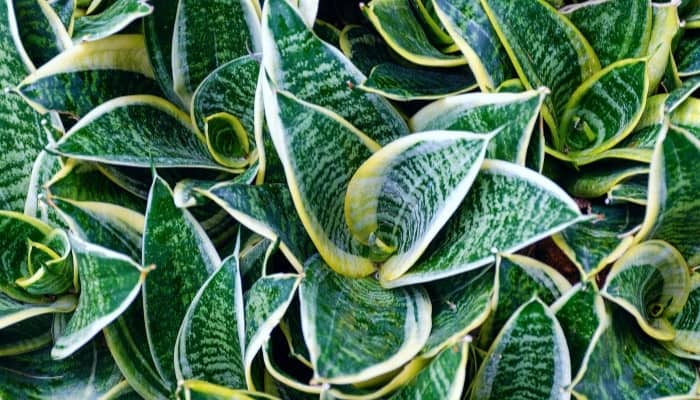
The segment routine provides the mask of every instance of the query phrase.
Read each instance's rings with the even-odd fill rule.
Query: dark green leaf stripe
[[[98,40],[114,34],[120,31],[136,20],[148,15],[153,11],[153,7],[143,0],[118,0],[105,10],[99,14],[83,16],[75,19],[72,37],[74,42],[80,42]]]
[[[679,41],[678,46],[674,53],[674,56],[677,61],[679,76],[684,77],[692,76],[700,74],[700,36],[695,33],[688,33]]]
[[[675,316],[671,321],[676,332],[676,336],[672,342],[665,342],[664,346],[677,356],[699,360],[700,358],[700,276],[697,272],[692,275],[690,293],[688,299],[680,313]]]
[[[700,176],[695,169],[694,161],[700,157],[700,139],[688,131],[672,129],[659,137],[652,161],[649,182],[648,206],[643,226],[635,240],[640,241],[644,239],[658,239],[666,241],[677,248],[691,266],[700,265],[700,243],[697,239],[700,234],[700,200],[696,195],[700,189]]]
[[[482,91],[491,91],[516,74],[506,52],[481,5],[478,0],[435,0],[433,3],[438,16],[467,60]]]
[[[175,370],[178,381],[189,379],[202,379],[214,384],[237,388],[245,388],[245,379],[243,368],[244,322],[243,315],[243,297],[238,260],[239,255],[235,254],[223,261],[219,269],[210,276],[193,299],[180,328],[175,348]]]
[[[469,344],[465,342],[449,348],[444,349],[435,359],[412,380],[391,396],[389,399],[394,400],[406,400],[420,398],[433,399],[457,400],[461,398],[465,380]]]
[[[424,100],[437,99],[472,90],[476,87],[476,82],[470,70],[463,68],[457,68],[445,70],[424,69],[415,67],[408,67],[390,63],[382,63],[373,68],[367,80],[362,83],[360,89],[386,97],[394,100],[403,101]]]
[[[571,368],[566,339],[559,323],[547,306],[535,297],[518,309],[508,321],[492,345],[473,383],[471,395],[471,399],[510,399],[521,398],[544,399],[565,399],[570,398],[564,389],[571,383]]]
[[[437,101],[425,107],[413,116],[409,124],[412,130],[417,132],[432,130],[449,130],[479,132],[491,132],[502,127],[500,131],[489,143],[486,154],[487,158],[499,159],[524,165],[533,130],[543,101],[547,93],[546,89],[513,94],[509,93],[497,94],[475,93],[452,97]]]
[[[645,333],[659,340],[672,340],[676,333],[669,319],[681,311],[689,296],[690,290],[690,269],[678,251],[666,242],[658,241],[646,241],[628,250],[613,266],[607,278],[602,294],[607,299],[622,307],[634,317]]]
[[[105,327],[122,314],[137,297],[150,269],[143,268],[126,256],[98,246],[87,243],[76,237],[71,237],[71,243],[79,274],[81,292],[77,308],[59,337],[55,342],[51,352],[52,358],[63,359],[71,355],[96,335]]]
[[[606,318],[605,331],[595,343],[588,362],[588,366],[582,380],[573,389],[576,396],[585,399],[616,400],[630,400],[644,398],[659,398],[671,396],[693,395],[696,390],[697,373],[694,366],[689,362],[676,357],[672,357],[660,344],[643,333],[623,310],[615,309]]]
[[[275,274],[264,276],[254,283],[252,287],[244,294],[245,320],[245,340],[244,363],[246,379],[249,388],[254,389],[255,387],[251,371],[253,362],[257,354],[268,339],[273,330],[280,322],[291,303],[293,299],[301,280],[300,275],[288,274]]]
[[[356,276],[365,276],[374,272],[376,266],[366,257],[370,251],[352,236],[345,222],[344,207],[347,188],[353,174],[371,154],[379,148],[377,144],[340,117],[325,109],[303,102],[284,92],[274,92],[264,84],[266,112],[274,144],[283,165],[293,201],[300,218],[312,241],[327,264],[341,273]]]
[[[418,18],[424,28],[426,34],[429,38],[431,42],[439,46],[443,52],[447,53],[456,52],[454,41],[446,30],[442,25],[437,14],[434,4],[431,0],[410,0]],[[451,50],[455,48],[455,52]]]
[[[687,100],[694,92],[700,88],[700,76],[695,78],[691,78],[682,83],[681,87],[678,88],[669,93],[668,97],[665,102],[664,107],[664,112],[669,113],[673,112]]]
[[[419,65],[438,67],[453,67],[467,64],[467,60],[460,55],[446,55],[432,45],[428,37],[413,12],[410,0],[373,0],[362,10],[372,24],[393,50],[412,63]]]
[[[144,18],[143,27],[147,55],[153,67],[155,78],[168,100],[182,106],[181,101],[175,92],[173,84],[172,59],[172,44],[177,8],[172,0],[150,0],[149,2],[154,8],[153,12],[148,16]]]
[[[414,287],[385,291],[374,278],[353,279],[336,274],[318,257],[313,257],[307,262],[300,290],[302,327],[314,370],[315,381],[342,384],[360,382],[382,375],[397,368],[415,356],[425,344],[430,332],[430,300],[422,288]],[[334,296],[326,295],[335,292]]]
[[[604,300],[599,294],[595,283],[588,281],[577,284],[556,301],[551,307],[562,328],[567,341],[571,362],[572,372],[575,376],[573,380],[574,384],[580,380],[587,367],[590,354],[594,350],[594,345],[607,326],[607,317]]]
[[[190,304],[207,278],[221,262],[216,251],[201,227],[188,211],[176,208],[173,200],[172,193],[166,182],[157,176],[153,182],[148,203],[143,241],[143,264],[148,265],[155,265],[156,269],[150,275],[144,286],[144,307],[149,345],[158,371],[166,382],[175,382],[175,376],[173,367],[174,351],[178,330]],[[169,310],[166,315],[162,310]]]
[[[480,333],[480,342],[487,343],[499,332],[516,310],[536,296],[545,304],[551,304],[571,287],[567,280],[553,268],[534,259],[519,255],[507,255],[500,258],[498,265],[494,299],[492,306],[493,310],[488,320]]]
[[[135,94],[155,94],[159,92],[156,82],[152,80],[153,73],[145,52],[143,35],[116,35],[99,41],[79,44],[63,52],[27,77],[18,85],[17,89],[33,107],[43,113],[49,109],[77,116],[83,116],[102,103],[117,97]]]
[[[19,37],[29,59],[24,61],[27,67],[40,66],[46,63],[52,58],[71,46],[70,36],[56,13],[47,0],[10,0],[7,4],[13,4]]]
[[[0,142],[3,150],[0,156],[0,168],[3,172],[0,178],[0,209],[16,211],[20,212],[24,210],[30,183],[30,177],[33,165],[42,148],[49,142],[40,124],[40,117],[17,96],[12,95],[8,89],[0,92],[0,124],[3,128],[0,134]],[[27,73],[24,61],[29,62],[24,49],[15,47],[19,41],[19,37],[13,37],[13,33],[17,33],[17,28],[11,1],[0,3],[0,90],[12,87],[18,83]]]
[[[615,62],[589,78],[572,94],[564,110],[559,129],[560,140],[560,149],[575,158],[578,154],[599,153],[612,147],[630,134],[643,114],[648,90],[647,64],[643,58]]]
[[[164,168],[191,167],[228,170],[217,164],[210,156],[203,139],[195,133],[188,116],[167,101],[154,96],[137,95],[118,98],[103,104],[92,111],[78,122],[59,142],[51,146],[51,150],[65,156],[82,160],[101,162],[116,165],[148,168],[152,166]]]
[[[646,182],[635,179],[619,184],[611,188],[608,192],[605,201],[606,204],[611,205],[616,205],[625,203],[629,203],[643,206],[647,206],[648,186]]]
[[[608,206],[593,205],[591,211],[595,218],[589,221],[585,221],[568,228],[553,237],[554,242],[581,271],[586,276],[592,276],[598,274],[601,270],[621,256],[633,244],[633,233],[635,228],[639,227],[642,222],[644,215],[644,210],[637,206],[621,204]]]
[[[380,270],[380,280],[392,280],[398,278],[413,265],[457,208],[468,191],[475,179],[485,155],[487,145],[494,133],[482,135],[464,132],[433,131],[414,134],[397,140],[379,150],[359,167],[348,184],[345,199],[345,219],[355,238],[368,246],[376,260],[385,261]]]
[[[594,51],[586,40],[567,18],[561,15],[552,7],[543,0],[530,1],[508,0],[481,0],[488,16],[512,61],[516,71],[527,88],[548,87],[552,95],[545,100],[544,116],[553,132],[556,148],[558,136],[556,129],[567,102],[579,85],[601,68]]]
[[[649,174],[649,166],[637,163],[599,163],[583,169],[580,175],[571,182],[565,185],[569,193],[573,196],[584,198],[595,198],[600,197],[607,193],[614,186],[632,178],[645,176]]]
[[[341,32],[339,45],[344,54],[363,74],[368,75],[375,66],[385,63],[396,63],[398,58],[392,51],[383,39],[375,31],[368,27],[357,25],[347,25]]]
[[[487,159],[464,201],[416,265],[399,279],[381,282],[385,287],[393,287],[445,278],[493,263],[496,252],[507,253],[516,251],[584,219],[573,201],[562,189],[535,172],[514,164]]]
[[[52,359],[48,348],[22,355],[0,359],[0,397],[11,399],[49,399],[66,400],[80,398],[100,398],[106,394],[123,379],[106,348],[100,340],[96,340],[71,357],[64,360],[58,361]]]
[[[408,133],[408,128],[401,117],[385,98],[356,89],[366,78],[339,50],[319,39],[307,28],[298,12],[285,0],[271,0],[266,2],[263,11],[263,64],[273,83],[280,89],[291,93],[300,99],[327,108],[340,115],[380,144],[385,144]]]
[[[316,252],[301,222],[297,216],[292,199],[286,187],[279,184],[252,186],[234,183],[220,183],[201,193],[215,202],[241,223],[253,231],[273,241],[280,240],[280,248],[297,270],[301,272],[303,268],[303,263]]]
[[[617,61],[624,59],[641,57],[646,54],[650,38],[653,18],[651,0],[605,0],[601,1],[593,0],[567,7],[559,10],[578,28],[594,49],[602,66],[605,67]]]
[[[432,327],[430,335],[421,355],[427,358],[435,355],[443,349],[461,340],[471,332],[481,325],[491,313],[494,306],[494,298],[496,294],[495,279],[495,267],[489,267],[471,271],[453,278],[432,282],[426,286],[432,305]]]
[[[191,98],[198,85],[214,70],[225,63],[250,53],[260,51],[260,27],[259,17],[254,0],[221,0],[205,3],[195,0],[178,0],[172,45],[173,51],[172,61],[173,83],[175,91],[186,105],[190,104]]]

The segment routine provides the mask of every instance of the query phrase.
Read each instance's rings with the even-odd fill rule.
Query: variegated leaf
[[[77,298],[73,295],[65,295],[58,298],[51,303],[41,304],[28,304],[17,301],[9,297],[4,294],[0,293],[0,330],[4,329],[31,319],[37,317],[47,314],[66,313],[70,313],[75,309],[77,302]]]
[[[443,70],[437,70],[428,68],[410,67],[392,63],[383,63],[373,67],[368,77],[359,88],[368,92],[377,94],[398,101],[408,101],[437,99],[469,91],[476,87],[476,83],[470,70],[463,68],[455,68]]]
[[[229,388],[230,387],[220,386],[209,382],[198,380],[186,380],[181,383],[177,393],[178,393],[177,399],[186,400],[194,399],[201,400],[279,400],[277,398],[263,393],[253,392]]]
[[[9,0],[8,5],[13,5],[16,22],[15,28],[21,41],[21,45],[26,51],[25,65],[31,69],[35,66],[41,66],[57,55],[71,46],[71,39],[66,27],[48,0]]]
[[[688,299],[680,313],[673,317],[671,322],[676,333],[675,338],[670,342],[664,342],[663,344],[669,351],[678,356],[691,359],[700,360],[700,274],[695,272],[691,277],[690,293]]]
[[[73,41],[77,43],[102,39],[119,32],[133,22],[148,15],[153,11],[153,7],[143,0],[116,0],[106,9],[98,14],[85,15],[75,19],[73,28],[72,37]]]
[[[680,22],[678,14],[678,2],[669,2],[667,3],[652,3],[653,20],[651,34],[647,54],[649,58],[647,62],[647,66],[649,78],[649,92],[654,93],[663,76],[668,64],[671,53],[673,39],[676,35],[679,29]]]
[[[347,25],[341,32],[339,42],[340,48],[344,54],[363,74],[368,75],[374,67],[384,63],[396,64],[398,60],[384,40],[371,28],[359,25]]]
[[[570,194],[575,197],[593,199],[603,196],[615,186],[625,181],[638,177],[645,177],[650,173],[649,165],[630,162],[613,162],[611,163],[601,162],[583,168],[579,176],[572,178],[565,186]]]
[[[150,15],[144,18],[143,29],[144,33],[145,45],[147,49],[147,54],[154,71],[155,79],[168,100],[181,106],[181,101],[175,91],[173,83],[172,60],[172,56],[173,50],[172,46],[177,7],[173,7],[173,0],[148,0],[154,9]]]

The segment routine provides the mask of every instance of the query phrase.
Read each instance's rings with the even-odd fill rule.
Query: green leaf
[[[667,3],[652,3],[653,20],[651,33],[647,55],[649,58],[647,64],[649,79],[649,93],[654,93],[664,74],[671,54],[672,42],[678,31],[680,22],[678,14],[678,4],[675,2]]]
[[[278,325],[291,303],[301,281],[301,277],[293,274],[274,274],[261,277],[244,295],[245,313],[245,340],[244,363],[246,379],[249,388],[255,389],[254,383],[251,372],[251,368],[255,357],[269,337],[273,329]]]
[[[263,64],[272,83],[281,90],[289,92],[301,100],[327,108],[343,117],[350,123],[382,145],[409,133],[406,123],[387,100],[379,96],[356,89],[366,78],[339,50],[319,39],[305,25],[300,14],[285,0],[271,0],[266,2],[263,11],[262,36],[263,40]],[[265,107],[273,106],[267,104],[267,97]]]
[[[172,63],[173,83],[175,91],[181,98],[184,104],[189,105],[193,94],[197,87],[212,71],[224,64],[252,52],[260,52],[260,34],[259,15],[256,9],[257,2],[250,0],[223,0],[205,3],[194,0],[179,0],[172,39]]]
[[[531,170],[503,161],[487,160],[464,201],[416,265],[399,279],[381,282],[384,287],[394,287],[435,280],[452,276],[493,263],[497,252],[506,253],[514,252],[585,219],[572,199],[560,188],[550,181]]]
[[[632,178],[648,175],[650,171],[648,165],[626,162],[620,162],[618,163],[598,163],[584,169],[579,176],[575,177],[571,182],[566,185],[568,192],[573,196],[583,198],[595,198],[603,196],[615,186],[623,182]]]
[[[690,269],[680,253],[668,243],[660,241],[646,241],[630,249],[614,264],[607,278],[602,294],[607,299],[615,303],[634,316],[642,330],[650,336],[659,340],[672,340],[676,334],[669,319],[680,312],[688,299],[690,288]]]
[[[51,314],[29,319],[2,329],[0,332],[0,357],[14,356],[32,352],[46,347],[51,344],[53,339],[52,330],[52,325],[54,318]],[[5,295],[0,295],[1,298]]]
[[[301,374],[308,376],[312,375],[310,370],[305,364],[291,364],[289,352],[287,347],[279,345],[284,343],[268,340],[263,347],[262,352],[265,369],[266,374],[270,375],[265,383],[265,388],[267,392],[270,377],[278,387],[283,388],[287,391],[294,393],[290,400],[295,400],[306,397],[313,397],[315,400],[322,391],[322,387],[318,384],[306,382],[301,382],[295,375]]]
[[[41,66],[57,55],[71,46],[71,40],[66,28],[55,11],[47,0],[9,0],[7,4],[14,8],[14,15],[9,18],[17,21],[10,22],[16,25],[17,33],[28,58],[24,60],[27,67],[33,69],[34,65]],[[3,23],[10,23],[6,19]]]
[[[662,346],[639,330],[634,322],[625,312],[615,308],[612,313],[607,312],[604,331],[598,340],[594,343],[588,362],[588,366],[582,380],[572,389],[578,398],[609,400],[628,400],[644,398],[657,398],[695,394],[697,374],[694,367],[690,362],[671,356]]]
[[[568,398],[563,390],[571,383],[571,367],[566,340],[562,329],[554,315],[545,304],[535,297],[520,307],[507,322],[492,345],[472,385],[471,399],[515,399],[519,398],[558,399]]]
[[[652,9],[650,0],[607,0],[605,1],[589,1],[569,6],[558,10],[564,15],[578,28],[591,45],[598,57],[603,68],[619,60],[641,57],[647,53],[652,27]]]
[[[143,37],[139,35],[117,35],[98,41],[79,44],[63,52],[35,71],[18,84],[17,90],[34,108],[43,113],[49,110],[53,110],[79,117],[85,115],[104,102],[122,96],[140,94],[155,94],[159,92],[145,51]]]
[[[341,32],[339,42],[340,48],[344,54],[363,74],[368,75],[375,66],[385,63],[396,63],[399,61],[387,44],[374,30],[368,27],[357,25],[346,25]]]
[[[627,203],[645,206],[647,205],[648,190],[648,186],[646,182],[641,182],[636,179],[632,179],[632,180],[621,183],[612,187],[608,192],[605,201],[606,204],[611,205],[615,205]]]
[[[99,14],[89,15],[83,16],[75,19],[73,31],[73,42],[77,43],[102,39],[119,32],[133,22],[143,17],[148,15],[153,11],[153,7],[143,0],[117,0],[105,10]]]
[[[33,318],[47,314],[64,313],[70,313],[76,308],[77,298],[73,295],[67,295],[57,298],[54,302],[45,304],[27,304],[19,302],[1,293],[0,294],[0,330],[5,329],[14,325]]]
[[[29,60],[23,49],[16,46],[20,39],[12,35],[17,34],[17,27],[11,1],[6,1],[0,5],[0,44],[0,88],[6,89],[0,92],[0,124],[3,128],[0,134],[0,142],[3,150],[0,159],[0,168],[3,172],[0,181],[0,209],[20,212],[24,210],[28,192],[31,184],[31,174],[33,166],[42,149],[48,142],[45,132],[41,129],[40,118],[22,99],[11,94],[7,88],[14,86],[25,76],[27,71],[24,62]],[[34,205],[26,204],[32,208]]]
[[[0,232],[4,233],[0,237],[0,291],[17,300],[36,303],[38,299],[28,293],[15,282],[29,272],[27,256],[29,252],[31,242],[41,243],[47,235],[51,234],[52,228],[41,221],[22,214],[8,211],[0,211]]]
[[[469,345],[466,341],[453,347],[444,349],[435,359],[412,380],[391,396],[389,399],[394,400],[424,398],[433,399],[459,400],[461,397],[465,381]]]
[[[337,48],[341,47],[340,46],[340,39],[341,31],[336,27],[330,23],[319,19],[316,19],[313,26],[313,30],[316,35],[321,39]]]
[[[352,176],[362,163],[371,156],[372,152],[380,149],[378,145],[339,116],[325,109],[303,102],[284,92],[274,92],[268,87],[264,87],[267,118],[274,144],[282,163],[296,210],[312,241],[327,264],[340,273],[355,276],[365,276],[374,272],[375,266],[366,256],[369,250],[353,237],[345,222],[344,213],[345,196]]]
[[[121,374],[104,345],[99,341],[95,341],[71,357],[57,362],[51,358],[48,348],[19,356],[4,358],[0,359],[0,397],[11,399],[22,399],[26,398],[68,400],[79,398],[100,398],[105,395],[122,380]]]
[[[408,61],[420,65],[434,67],[452,67],[466,65],[467,61],[465,57],[445,54],[433,46],[425,32],[416,18],[409,0],[372,0],[367,6],[362,8],[363,13],[391,48]]]
[[[670,342],[663,342],[664,346],[671,352],[677,356],[687,358],[698,360],[700,359],[700,275],[696,272],[691,277],[690,293],[688,299],[683,308],[671,321],[676,334],[675,338]]]
[[[454,41],[442,25],[437,14],[434,4],[431,0],[410,0],[414,10],[419,20],[424,28],[424,30],[430,41],[440,47],[443,52],[448,53],[456,52],[457,50]]]
[[[700,221],[700,200],[696,195],[700,189],[700,175],[696,173],[693,160],[697,160],[700,155],[700,139],[689,132],[672,129],[660,136],[657,142],[651,166],[647,212],[641,229],[635,237],[636,243],[646,239],[658,239],[666,241],[677,248],[690,265],[700,265]]]
[[[76,237],[71,237],[71,243],[79,274],[81,292],[77,308],[60,336],[55,342],[50,355],[56,359],[63,359],[73,354],[125,311],[138,295],[150,269],[141,267],[126,256],[92,244],[87,243]]]
[[[236,388],[245,388],[245,378],[243,368],[244,325],[243,312],[243,296],[238,263],[238,255],[235,254],[225,260],[216,272],[214,272],[198,291],[184,317],[175,346],[175,370],[178,382],[189,379],[202,379],[214,384]]]
[[[483,135],[464,132],[433,131],[414,134],[395,141],[379,150],[359,167],[348,184],[345,199],[345,219],[351,232],[357,240],[369,247],[374,260],[385,261],[380,270],[380,280],[392,280],[398,278],[412,266],[458,207],[474,181],[485,156],[486,147],[493,134]]]
[[[694,76],[700,73],[700,35],[693,33],[686,33],[679,42],[677,48],[674,52],[674,56],[677,61],[678,71],[680,77],[685,77]]]
[[[137,95],[118,98],[107,102],[93,110],[79,121],[60,141],[51,146],[51,150],[65,156],[81,160],[100,162],[116,165],[147,168],[152,166],[161,168],[192,167],[207,169],[229,170],[212,160],[202,138],[197,135],[190,123],[189,117],[170,103],[158,97],[146,95]]]
[[[557,131],[559,120],[567,103],[578,86],[600,69],[600,65],[594,51],[583,36],[568,19],[560,14],[551,6],[542,0],[524,2],[516,0],[481,0],[487,15],[511,59],[518,75],[528,89],[544,86],[550,89],[552,95],[545,100],[543,115],[552,131],[555,148],[559,139]],[[539,29],[532,29],[534,23]]]
[[[496,293],[494,267],[488,267],[464,273],[449,279],[432,282],[426,285],[432,304],[432,327],[430,335],[420,357],[428,358],[432,357],[448,347],[457,343],[483,323],[493,310]]]
[[[237,118],[245,131],[250,145],[254,148],[255,141],[254,130],[254,104],[260,65],[259,60],[253,56],[244,56],[229,62],[216,69],[204,79],[195,92],[192,99],[191,111],[192,119],[195,123],[195,127],[202,133],[205,129],[205,118],[221,113],[227,113]]]
[[[408,67],[392,63],[382,63],[373,68],[368,78],[359,88],[368,92],[378,94],[390,99],[400,101],[426,100],[437,99],[472,90],[477,86],[472,73],[468,69],[458,68],[443,70],[437,70],[428,68]]]
[[[434,0],[433,3],[438,16],[462,53],[467,60],[482,91],[491,91],[515,75],[511,62],[505,49],[501,43],[483,8],[478,0]]]
[[[194,190],[209,198],[225,210],[247,228],[272,241],[280,240],[280,248],[298,272],[303,270],[303,264],[315,251],[294,208],[294,204],[287,188],[279,184],[273,184],[258,186],[252,186],[230,182],[223,182],[212,187],[205,191],[199,190]]]
[[[688,79],[678,88],[669,93],[664,105],[664,112],[668,114],[673,112],[686,102],[693,93],[700,88],[700,77]]]
[[[490,132],[502,127],[501,131],[490,141],[486,154],[488,158],[500,159],[524,165],[529,144],[531,140],[533,129],[543,101],[547,93],[545,89],[513,94],[509,93],[497,94],[475,93],[452,97],[437,101],[425,107],[413,116],[410,122],[411,129],[418,132],[432,130],[450,130],[480,132]]]
[[[425,344],[430,332],[430,302],[426,293],[419,287],[384,290],[374,278],[353,279],[336,274],[317,256],[307,262],[300,290],[302,327],[314,369],[314,381],[338,384],[362,382],[394,370],[415,356]]]
[[[153,68],[155,77],[162,91],[166,96],[169,101],[181,105],[181,101],[175,91],[173,84],[172,59],[172,46],[177,7],[173,7],[173,0],[150,0],[149,2],[154,8],[152,13],[148,16],[144,18],[143,27],[147,55]]]
[[[574,158],[581,154],[599,153],[614,146],[630,134],[641,117],[645,108],[645,103],[649,87],[649,81],[647,75],[647,65],[645,59],[632,59],[616,62],[591,76],[576,89],[564,108],[559,127],[559,148]]]
[[[551,308],[560,324],[566,338],[571,361],[572,372],[575,372],[574,384],[578,382],[586,371],[591,354],[598,339],[605,331],[608,319],[603,299],[599,294],[596,284],[590,281],[585,281],[574,286],[554,303]]]
[[[66,28],[66,29],[70,28],[74,21],[74,16],[76,9],[76,0],[53,0],[50,4],[53,9],[61,22]]]
[[[68,237],[63,230],[57,229],[46,236],[41,243],[29,241],[28,268],[29,274],[15,282],[32,295],[54,295],[64,293],[72,289],[77,290],[77,277],[71,253],[71,248]]]
[[[203,381],[195,380],[187,380],[182,382],[178,390],[178,399],[207,400],[277,400],[276,398],[263,393],[252,392],[243,390],[237,390]]]
[[[616,260],[632,245],[634,230],[639,227],[643,219],[643,209],[632,205],[625,205],[603,206],[593,204],[591,208],[591,214],[595,215],[595,218],[572,226],[553,236],[554,242],[587,278],[596,275],[608,265]]]
[[[144,286],[144,308],[148,341],[158,372],[166,382],[174,382],[175,375],[173,369],[174,351],[178,330],[190,304],[207,278],[221,262],[216,251],[201,227],[188,211],[176,208],[171,191],[166,182],[157,176],[153,182],[149,197],[143,241],[143,263],[147,265],[155,265],[156,269],[150,275]],[[168,310],[167,315],[163,315],[162,310]]]

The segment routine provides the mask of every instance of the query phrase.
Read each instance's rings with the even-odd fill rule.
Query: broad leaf
[[[490,91],[498,87],[505,81],[515,75],[510,61],[506,52],[481,5],[478,0],[434,0],[435,11],[456,44],[467,60],[482,91]]]
[[[81,42],[98,40],[112,35],[120,31],[136,20],[148,15],[153,11],[153,7],[143,0],[117,0],[105,10],[98,14],[88,15],[80,17],[75,19],[72,35],[73,42]]]
[[[192,301],[181,325],[175,347],[175,370],[178,381],[190,379],[201,379],[214,384],[237,388],[245,388],[245,379],[243,368],[244,325],[243,308],[243,297],[237,253],[225,260],[216,272],[215,271],[202,286]]]
[[[372,0],[367,6],[362,9],[368,19],[393,50],[407,60],[418,65],[437,67],[453,67],[467,64],[467,60],[461,56],[445,54],[433,46],[425,32],[422,28],[413,11],[410,0]]]
[[[612,64],[595,74],[582,83],[571,96],[564,108],[559,127],[560,149],[575,158],[580,154],[598,153],[613,147],[631,133],[643,113],[649,85],[646,60],[640,59],[633,59],[620,61]]]
[[[644,177],[648,175],[650,171],[649,167],[643,164],[627,162],[608,163],[601,162],[590,166],[584,167],[580,175],[573,178],[566,184],[567,191],[574,197],[593,199],[603,196],[615,186],[625,181],[638,177]]]
[[[612,313],[608,311],[605,320],[604,331],[596,341],[589,357],[586,371],[582,379],[573,389],[576,396],[591,399],[629,400],[643,398],[660,398],[670,396],[695,395],[696,389],[697,372],[690,362],[671,356],[662,346],[642,332],[625,312],[615,308]]]
[[[53,342],[52,328],[54,316],[50,315],[29,319],[2,329],[0,332],[0,357],[6,357],[19,355],[33,352],[46,347]],[[5,295],[0,295],[1,298]]]
[[[389,280],[398,278],[414,264],[460,204],[474,181],[485,156],[486,146],[494,133],[485,135],[461,132],[434,131],[414,134],[395,141],[375,153],[359,167],[348,184],[345,199],[345,219],[355,238],[369,247],[374,259],[385,262],[380,269],[380,279]]]
[[[177,4],[177,10],[172,40],[172,68],[174,89],[184,104],[189,105],[193,94],[197,87],[212,71],[224,64],[252,52],[260,52],[260,26],[255,2],[251,0],[221,0],[204,3],[194,0],[179,0]]]
[[[607,278],[602,294],[607,299],[619,305],[633,316],[645,333],[658,340],[672,340],[676,333],[669,320],[680,312],[688,299],[690,291],[690,269],[678,251],[667,243],[660,241],[647,241],[630,249],[614,264]]]
[[[599,59],[601,66],[605,67],[619,60],[641,57],[647,53],[652,27],[652,9],[650,0],[605,0],[603,1],[589,1],[566,7],[559,10],[577,27],[590,43]]]
[[[374,272],[375,266],[367,257],[369,250],[353,237],[345,223],[344,212],[345,197],[352,175],[373,152],[379,149],[379,145],[337,115],[325,109],[303,102],[284,92],[273,92],[268,86],[265,90],[265,103],[268,123],[271,128],[272,138],[284,168],[293,201],[300,218],[311,239],[326,263],[337,271],[347,275],[366,276]]]
[[[175,376],[173,366],[175,344],[181,323],[192,301],[207,278],[221,262],[215,249],[202,229],[188,211],[176,208],[168,184],[157,176],[153,182],[148,204],[143,242],[143,263],[147,265],[155,265],[156,269],[150,275],[144,286],[144,308],[149,347],[151,349],[157,370],[166,382],[174,382]],[[163,315],[162,311],[168,309],[167,315]]]
[[[591,212],[596,217],[589,221],[585,221],[568,228],[553,237],[555,243],[580,270],[585,276],[590,277],[597,274],[623,254],[633,244],[633,231],[639,227],[643,219],[643,210],[639,207],[627,205],[604,206],[592,205]]]
[[[118,98],[102,104],[80,120],[60,141],[51,146],[51,150],[59,154],[80,160],[101,162],[114,165],[148,168],[152,166],[163,168],[183,167],[228,170],[228,168],[218,165],[210,156],[202,137],[198,136],[191,125],[189,117],[170,103],[158,97],[145,95],[136,95]]]
[[[16,22],[15,28],[21,41],[21,45],[26,51],[25,65],[30,68],[43,65],[52,58],[71,46],[71,40],[68,32],[58,15],[47,0],[9,0],[7,5],[12,5],[14,9],[14,18]],[[3,22],[15,24],[15,21],[5,21]]]
[[[562,189],[533,171],[510,163],[492,160],[487,160],[469,192],[455,214],[442,230],[416,265],[399,279],[381,282],[387,288],[441,279],[494,263],[496,252],[512,253],[585,219],[574,202]]]
[[[410,121],[410,126],[414,131],[445,130],[451,130],[477,132],[490,132],[502,127],[501,131],[491,140],[487,148],[486,157],[508,161],[524,165],[526,160],[527,150],[532,138],[532,133],[543,101],[547,93],[545,89],[514,94],[495,94],[475,93],[452,97],[435,102],[425,107],[415,114]]]
[[[569,397],[565,392],[565,387],[571,383],[571,367],[567,345],[563,330],[552,312],[539,299],[535,298],[519,308],[507,322],[492,345],[472,385],[471,399],[515,399],[524,397],[542,399],[565,399]]]
[[[72,237],[71,243],[79,274],[81,291],[77,308],[59,337],[55,342],[50,355],[56,359],[63,359],[71,355],[89,341],[103,329],[122,314],[137,297],[147,275],[151,268],[143,268],[126,256],[98,246],[87,243],[76,237]]]
[[[301,100],[327,108],[340,115],[380,144],[384,144],[409,133],[405,122],[386,100],[379,96],[356,89],[366,78],[363,74],[337,49],[317,38],[305,25],[300,14],[285,0],[271,0],[266,2],[263,11],[262,35],[263,41],[263,64],[273,84],[281,90],[289,92]],[[310,69],[310,64],[316,67]]]
[[[307,262],[300,290],[302,328],[313,366],[315,381],[342,384],[366,381],[396,369],[416,355],[425,344],[430,332],[430,301],[426,293],[419,287],[385,290],[372,278],[354,279],[338,275],[325,265],[319,257],[314,257]]]
[[[99,41],[79,44],[61,53],[20,82],[17,89],[29,102],[33,107],[42,112],[52,110],[70,114],[81,118],[104,102],[122,96],[141,94],[159,94],[156,82],[152,80],[153,73],[145,52],[143,36],[139,35],[116,35]]]
[[[578,86],[601,68],[594,51],[586,40],[570,21],[543,0],[528,1],[508,0],[481,0],[488,16],[512,61],[517,73],[527,88],[548,87],[551,91],[551,96],[546,99],[543,114],[549,126],[552,130],[555,147],[557,147],[559,119],[567,103]],[[534,23],[539,29],[532,29]]]
[[[636,242],[646,239],[657,239],[666,241],[677,248],[690,265],[698,265],[700,261],[700,221],[700,200],[696,195],[700,189],[700,176],[695,169],[693,160],[697,160],[700,155],[700,139],[689,132],[672,129],[659,137],[654,152],[649,180],[649,193],[647,210],[642,228],[635,237]]]
[[[474,78],[469,69],[459,68],[440,70],[404,66],[392,63],[383,63],[374,67],[368,77],[359,88],[368,92],[375,93],[394,100],[401,101],[428,100],[437,99],[472,90],[476,86]]]

